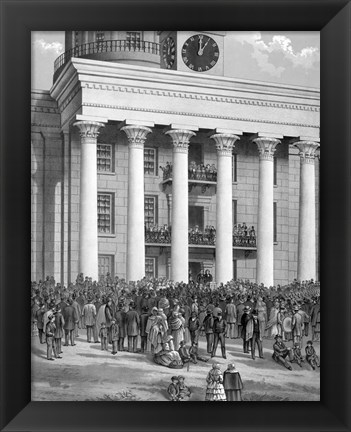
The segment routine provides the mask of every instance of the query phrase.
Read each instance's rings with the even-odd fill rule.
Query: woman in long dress
[[[243,389],[243,385],[240,374],[236,369],[234,363],[230,363],[227,369],[224,373],[224,383],[223,383],[227,400],[228,401],[242,401],[241,394],[241,390]]]
[[[268,336],[274,338],[278,333],[279,335],[278,322],[278,315],[280,311],[280,307],[279,302],[276,301],[270,312],[270,316],[266,326],[266,330],[268,330]]]
[[[172,351],[169,346],[168,343],[164,343],[163,346],[162,350],[158,352],[154,355],[154,362],[159,365],[167,367],[174,369],[179,369],[183,367],[183,363],[178,352],[176,351]]]
[[[223,385],[223,376],[220,370],[220,366],[218,363],[214,363],[211,370],[209,372],[206,379],[207,383],[207,387],[206,392],[205,401],[226,401],[226,397]]]

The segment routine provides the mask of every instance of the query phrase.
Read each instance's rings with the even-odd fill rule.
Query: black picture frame
[[[1,289],[0,293],[1,345],[1,387],[0,426],[3,431],[103,431],[107,430],[132,431],[242,431],[351,431],[350,348],[351,333],[350,270],[350,113],[351,6],[349,1],[329,0],[281,0],[157,1],[110,1],[100,0],[42,1],[27,0],[23,1],[1,0],[1,244]],[[199,402],[186,404],[87,402],[30,402],[30,158],[30,83],[31,31],[104,28],[163,29],[187,29],[196,27],[229,30],[321,30],[321,271],[322,291],[321,402],[278,402],[205,405]]]

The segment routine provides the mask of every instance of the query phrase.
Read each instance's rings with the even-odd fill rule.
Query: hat
[[[244,311],[250,311],[251,309],[251,307],[247,305],[247,306],[244,307]]]
[[[252,315],[258,315],[258,312],[255,308],[252,312]]]
[[[274,339],[282,338],[282,336],[278,334],[276,335],[275,335]]]
[[[307,345],[313,345],[313,343],[310,339],[308,342],[307,340]]]
[[[178,375],[178,380],[182,379],[185,380],[185,377],[180,375],[179,377]]]
[[[178,380],[178,377],[176,376],[172,376],[171,378],[172,382],[174,380]]]
[[[217,314],[218,315],[222,315],[222,311],[218,311]]]
[[[293,308],[293,310],[298,311],[299,311],[300,308],[299,305],[294,305]]]

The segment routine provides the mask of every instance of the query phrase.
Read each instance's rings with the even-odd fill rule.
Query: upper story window
[[[113,146],[110,144],[97,144],[97,171],[100,172],[114,172]]]
[[[114,206],[113,201],[113,194],[109,193],[98,193],[98,234],[113,234],[113,226],[114,228],[113,220],[114,211],[113,213]]]
[[[140,49],[141,45],[142,36],[141,32],[126,32],[126,39],[129,49]]]
[[[158,201],[157,196],[149,195],[145,195],[144,200],[144,210],[145,224],[148,228],[149,227],[153,225],[157,225],[158,221]]]
[[[77,31],[75,31],[74,38],[74,45],[76,46],[80,45],[79,40],[79,32]]]
[[[156,176],[157,174],[157,149],[155,148],[144,148],[144,173],[145,175],[149,175]]]

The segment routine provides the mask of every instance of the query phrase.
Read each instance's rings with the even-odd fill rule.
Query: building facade
[[[43,279],[47,274],[66,285],[81,272],[96,279],[107,272],[131,281],[140,279],[144,276],[167,277],[176,281],[187,281],[190,272],[194,278],[201,269],[209,269],[217,283],[240,278],[270,285],[285,284],[294,280],[319,279],[319,91],[315,89],[235,79],[224,76],[225,52],[225,32],[96,32],[66,32],[66,51],[55,63],[54,83],[50,91],[32,91],[31,181],[32,187],[32,280]]]

